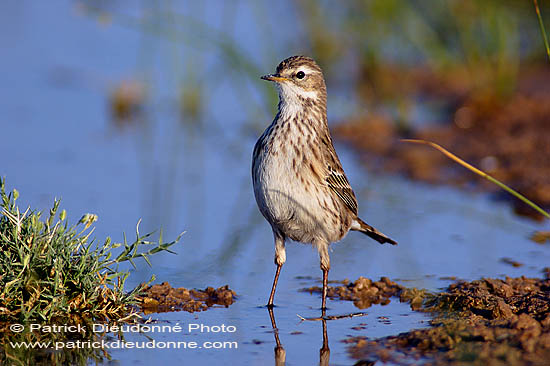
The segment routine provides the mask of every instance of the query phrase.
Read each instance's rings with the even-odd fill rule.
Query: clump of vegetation
[[[135,266],[133,260],[141,257],[149,264],[148,256],[163,251],[170,251],[169,247],[178,242],[181,235],[171,242],[163,243],[161,232],[158,242],[148,241],[152,233],[143,235],[139,234],[139,221],[136,230],[136,240],[129,245],[125,236],[123,243],[113,243],[109,237],[102,243],[90,238],[93,231],[90,227],[97,219],[97,215],[85,214],[76,225],[69,225],[65,209],[58,213],[59,200],[55,200],[47,218],[42,213],[33,211],[28,207],[23,213],[15,203],[19,195],[16,189],[6,195],[4,178],[0,180],[0,321],[27,321],[31,320],[48,321],[76,316],[93,319],[122,319],[132,314],[132,304],[137,301],[136,297],[143,289],[145,285],[141,285],[129,292],[124,292],[124,284],[130,272],[119,270],[118,265],[123,262],[129,262]],[[144,252],[138,252],[144,245],[154,247]],[[115,256],[115,249],[120,247],[121,251]]]

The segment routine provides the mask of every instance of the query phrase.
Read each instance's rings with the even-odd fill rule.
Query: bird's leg
[[[279,275],[282,267],[286,260],[285,239],[282,235],[274,230],[275,248],[275,256],[274,261],[277,267],[269,299],[268,304],[267,303],[268,308],[272,308],[274,305],[274,297]]]
[[[323,273],[323,283],[322,302],[322,306],[321,308],[324,313],[326,309],[326,300],[328,285],[328,269],[322,269]]]
[[[323,312],[323,316],[326,309],[326,299],[328,287],[328,274],[330,267],[330,258],[328,252],[328,243],[322,243],[321,245],[317,244],[318,249],[320,258],[320,267],[323,273],[323,281],[322,302],[322,306],[321,308]]]
[[[282,264],[280,265],[277,264],[277,267],[273,283],[272,288],[267,306],[268,308],[272,308],[274,305],[274,297],[280,271],[282,267]]]

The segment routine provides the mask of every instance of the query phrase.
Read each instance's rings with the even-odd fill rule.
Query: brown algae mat
[[[184,311],[191,312],[203,311],[215,306],[220,306],[227,307],[235,301],[236,295],[234,291],[229,289],[227,285],[216,289],[209,286],[203,290],[181,288],[174,288],[167,281],[160,284],[156,284],[145,288],[143,293],[140,297],[140,309],[146,313],[159,312]]]
[[[401,302],[409,302],[414,310],[431,313],[430,328],[415,330],[379,339],[372,339],[362,336],[345,340],[349,345],[348,351],[353,358],[358,360],[357,364],[371,364],[375,362],[388,362],[394,365],[513,365],[550,365],[550,279],[519,278],[493,279],[489,278],[468,282],[458,282],[451,285],[443,292],[436,294],[412,288],[408,289],[383,277],[380,281],[373,281],[361,277],[354,282],[329,288],[330,297],[353,301],[357,307],[364,308],[374,304],[385,304],[393,297],[399,297]],[[314,287],[304,290],[314,292],[321,290]]]

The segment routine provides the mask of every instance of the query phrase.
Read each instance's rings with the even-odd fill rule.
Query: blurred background
[[[402,137],[426,138],[437,142],[515,188],[546,208],[550,207],[550,66],[532,1],[421,1],[387,0],[334,2],[324,1],[66,1],[7,1],[0,4],[1,81],[0,96],[0,175],[6,178],[8,188],[20,190],[20,205],[47,211],[57,196],[72,223],[88,212],[99,215],[94,235],[101,241],[108,235],[120,242],[123,231],[131,236],[140,217],[142,232],[162,229],[167,241],[186,230],[181,243],[174,247],[177,255],[161,254],[152,258],[152,269],[143,263],[128,280],[132,287],[154,275],[161,281],[169,281],[173,286],[199,287],[229,285],[241,298],[224,316],[254,332],[239,335],[247,341],[260,336],[257,324],[269,322],[264,310],[254,310],[266,301],[274,272],[272,235],[253,198],[250,174],[251,155],[254,143],[276,113],[277,95],[274,86],[258,78],[273,71],[281,60],[297,53],[311,56],[322,66],[327,80],[329,121],[341,159],[358,197],[360,217],[401,243],[397,248],[382,247],[355,233],[333,248],[331,279],[386,276],[433,289],[445,285],[444,275],[470,279],[486,276],[539,275],[550,260],[550,250],[528,239],[535,230],[548,230],[548,225],[514,214],[530,212],[520,205],[500,200],[500,193],[428,149],[397,142]],[[290,244],[277,295],[284,314],[282,324],[295,327],[296,306],[315,312],[319,298],[296,292],[320,278],[317,254],[308,246]],[[398,328],[370,328],[376,336],[419,325],[396,321]],[[550,26],[550,3],[540,0],[542,18]],[[347,333],[348,325],[333,331],[337,339]],[[512,258],[523,266],[511,267],[503,258]]]

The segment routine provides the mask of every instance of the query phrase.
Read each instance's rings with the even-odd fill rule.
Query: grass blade
[[[542,35],[546,50],[549,59],[550,61],[550,49],[546,32],[542,17],[540,11],[538,3],[538,0],[533,0],[538,20]]]
[[[403,139],[400,141],[411,143],[422,144],[430,146],[436,149],[442,153],[449,158],[458,163],[464,167],[488,180],[495,184],[530,206],[538,212],[550,220],[550,214],[528,199],[519,193],[503,183],[482,171],[461,159],[439,145],[435,143],[429,141],[416,139]]]

